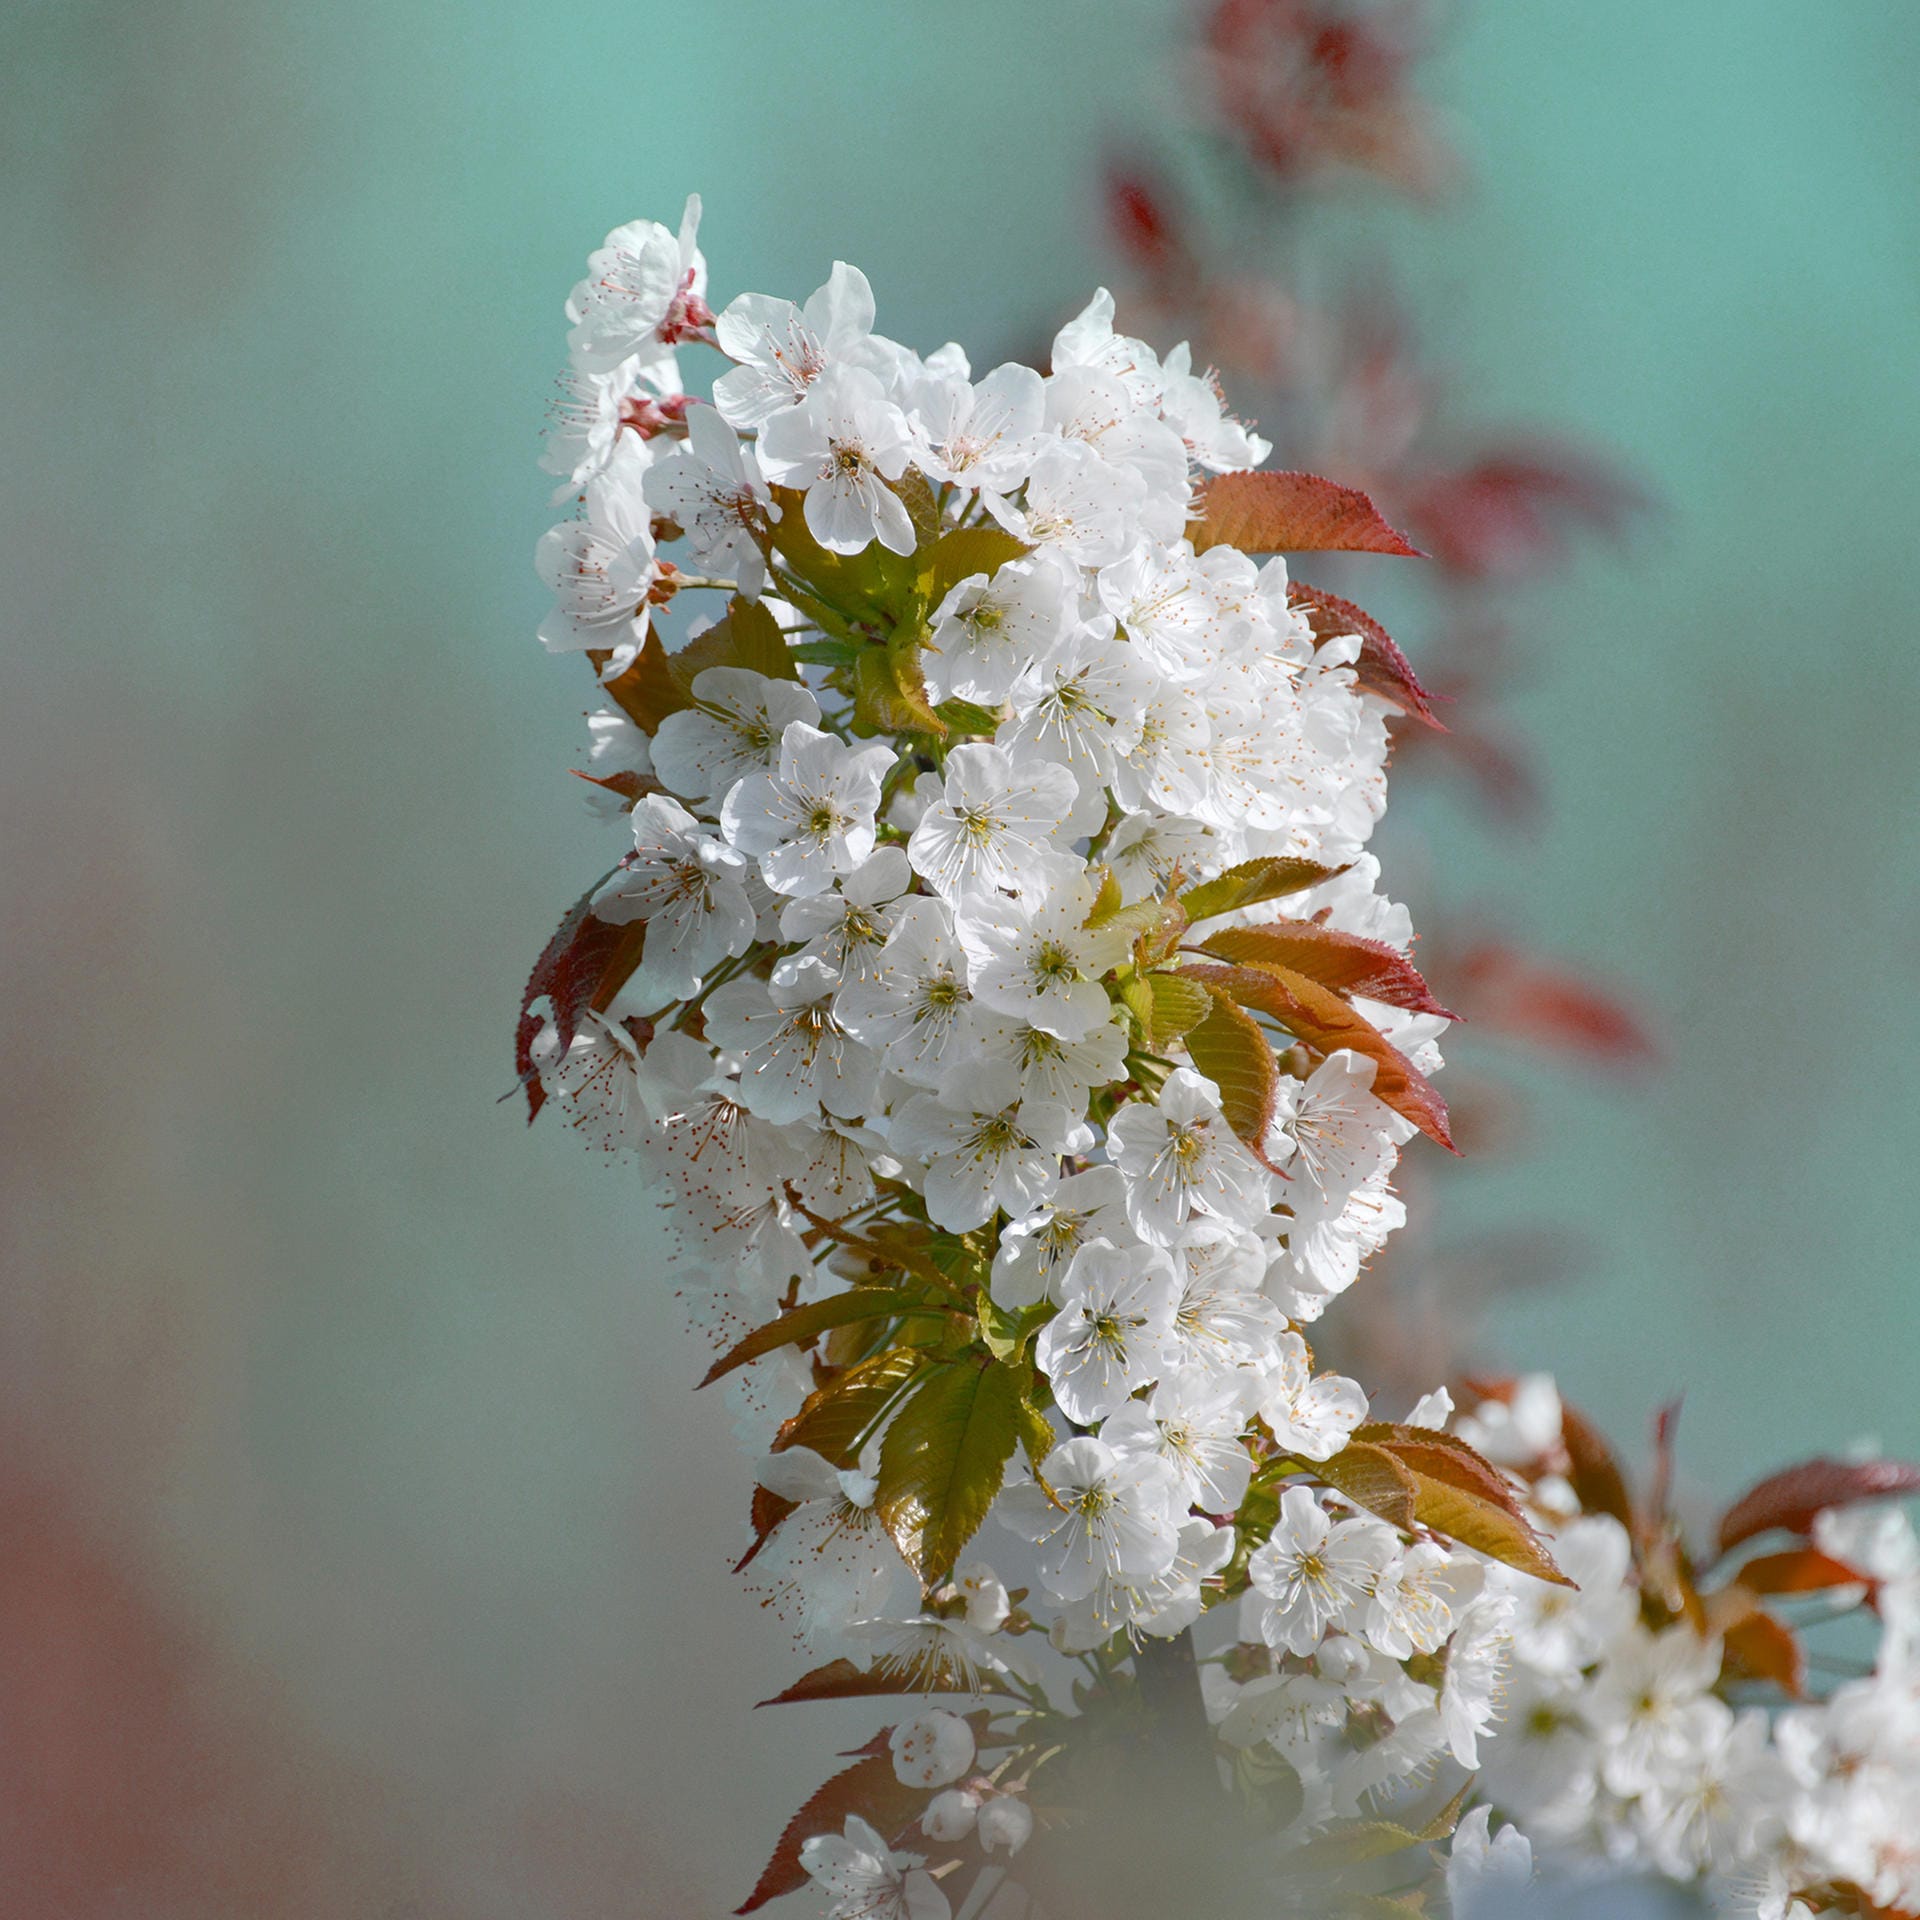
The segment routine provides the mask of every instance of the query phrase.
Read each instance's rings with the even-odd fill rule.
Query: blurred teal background
[[[688,1391],[691,1362],[641,1193],[506,1106],[508,1026],[530,955],[600,862],[568,767],[591,689],[533,643],[547,483],[532,467],[569,282],[609,225],[704,193],[715,289],[807,293],[839,254],[871,273],[887,332],[1017,352],[1111,271],[1096,210],[1100,148],[1174,103],[1180,10],[1166,0],[783,6],[219,0],[13,0],[0,26],[4,470],[0,1218],[0,1909],[10,1914],[548,1920],[730,1908],[777,1826],[870,1715],[751,1715],[791,1657],[726,1574],[746,1488],[722,1407]],[[1546,9],[1490,0],[1456,14],[1429,77],[1471,159],[1474,188],[1445,220],[1377,219],[1475,413],[1563,427],[1617,450],[1663,502],[1652,532],[1529,598],[1531,670],[1512,703],[1548,768],[1551,817],[1530,842],[1495,842],[1450,793],[1423,798],[1424,889],[1628,982],[1668,1043],[1666,1072],[1631,1092],[1537,1069],[1525,1155],[1440,1179],[1449,1222],[1564,1224],[1594,1247],[1577,1281],[1517,1297],[1491,1333],[1505,1361],[1546,1367],[1628,1443],[1684,1387],[1686,1471],[1708,1491],[1865,1433],[1916,1450],[1914,1246],[1920,574],[1920,14],[1903,0]]]

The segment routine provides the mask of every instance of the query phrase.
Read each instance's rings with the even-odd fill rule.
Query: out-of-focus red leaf
[[[1635,1524],[1632,1504],[1623,1474],[1604,1436],[1585,1416],[1562,1400],[1562,1437],[1570,1462],[1568,1479],[1585,1512],[1609,1514],[1631,1530]]]
[[[1473,578],[1514,578],[1536,572],[1560,558],[1570,533],[1584,528],[1616,536],[1646,501],[1640,491],[1603,461],[1571,447],[1544,442],[1493,448],[1463,467],[1432,473],[1405,503],[1409,518],[1442,566]]]
[[[526,1092],[530,1124],[544,1105],[545,1094],[533,1065],[532,1048],[542,1023],[530,1010],[535,999],[548,999],[562,1049],[570,1045],[584,1012],[603,1011],[640,962],[645,922],[616,926],[598,920],[588,911],[599,882],[574,903],[535,963],[522,995],[515,1035],[514,1058],[517,1080]]]
[[[1183,967],[1182,974],[1213,990],[1227,993],[1244,1007],[1267,1014],[1317,1051],[1327,1054],[1347,1047],[1374,1061],[1375,1073],[1372,1090],[1376,1097],[1448,1150],[1457,1152],[1449,1127],[1445,1104],[1423,1074],[1380,1032],[1329,989],[1287,968],[1200,964]]]
[[[1237,964],[1275,964],[1292,969],[1345,996],[1358,995],[1410,1011],[1458,1018],[1434,999],[1423,977],[1403,955],[1387,944],[1309,921],[1282,920],[1255,926],[1224,928],[1210,934],[1199,944],[1208,953]]]
[[[1433,696],[1421,683],[1405,655],[1381,625],[1355,603],[1296,580],[1289,585],[1289,603],[1303,611],[1318,642],[1349,633],[1358,635],[1363,643],[1354,669],[1359,688],[1378,695],[1408,714],[1441,731],[1447,731],[1432,710]]]
[[[1773,1681],[1794,1699],[1802,1696],[1805,1668],[1804,1652],[1793,1633],[1770,1615],[1756,1609],[1726,1629],[1723,1636],[1724,1668],[1731,1677]]]
[[[882,1733],[880,1749],[827,1781],[788,1823],[750,1896],[735,1912],[744,1915],[805,1884],[807,1876],[800,1864],[800,1846],[815,1835],[841,1832],[849,1814],[864,1818],[888,1841],[925,1809],[926,1790],[906,1786],[898,1779]]]
[[[1180,238],[1171,189],[1139,160],[1113,159],[1105,169],[1103,187],[1109,227],[1122,253],[1147,275],[1157,278],[1173,273],[1187,253]]]
[[[1834,1507],[1871,1500],[1892,1498],[1920,1492],[1920,1465],[1892,1460],[1846,1461],[1816,1458],[1763,1479],[1730,1507],[1720,1521],[1716,1539],[1722,1553],[1769,1529],[1806,1534],[1820,1513]]]
[[[1739,1586],[1756,1595],[1780,1595],[1812,1592],[1837,1587],[1874,1585],[1870,1576],[1810,1546],[1757,1556],[1741,1567],[1735,1578]]]
[[[1420,558],[1419,550],[1388,524],[1367,494],[1314,474],[1288,471],[1244,471],[1216,475],[1202,486],[1200,514],[1186,529],[1197,553],[1227,543],[1251,554],[1341,550]]]
[[[1495,939],[1480,940],[1448,967],[1449,977],[1460,979],[1460,997],[1478,1025],[1583,1056],[1599,1065],[1631,1069],[1657,1064],[1660,1049],[1647,1028],[1622,1001],[1574,969]]]

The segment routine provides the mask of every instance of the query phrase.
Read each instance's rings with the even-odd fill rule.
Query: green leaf
[[[853,642],[829,638],[821,638],[796,643],[789,648],[789,657],[792,661],[833,666],[845,666],[853,664],[864,650]]]
[[[1350,1440],[1345,1448],[1329,1460],[1313,1463],[1309,1471],[1356,1503],[1403,1529],[1410,1529],[1415,1523],[1418,1489],[1413,1473],[1390,1453],[1366,1442]]]
[[[1190,923],[1303,890],[1347,871],[1346,865],[1331,867],[1300,858],[1266,856],[1234,866],[1220,875],[1187,889],[1180,897]]]
[[[1241,471],[1219,474],[1202,485],[1200,516],[1188,524],[1187,533],[1196,553],[1229,544],[1249,553],[1344,551],[1420,557],[1420,551],[1387,523],[1367,494],[1314,474],[1288,471]]]
[[[1448,1150],[1455,1151],[1444,1102],[1425,1077],[1388,1039],[1330,989],[1288,968],[1267,965],[1237,966],[1203,964],[1184,967],[1183,976],[1272,1018],[1321,1054],[1348,1048],[1373,1061],[1375,1070],[1371,1090],[1376,1097]]]
[[[1037,1472],[1057,1441],[1057,1435],[1045,1412],[1024,1395],[1015,1409],[1020,1441],[1031,1467]]]
[[[1149,1044],[1157,1053],[1205,1020],[1214,1004],[1213,997],[1192,982],[1172,973],[1156,972],[1143,977],[1149,1003],[1149,1011],[1143,1022],[1148,1028]]]
[[[930,700],[916,646],[892,644],[864,649],[854,662],[854,711],[850,729],[861,737],[919,731],[942,739],[948,730]]]
[[[1026,1346],[1037,1330],[1052,1314],[1051,1304],[1042,1302],[1013,1312],[999,1306],[984,1288],[977,1295],[976,1312],[982,1341],[995,1359],[1004,1363],[1014,1363],[1023,1360]]]
[[[798,1306],[747,1334],[715,1361],[698,1385],[705,1387],[733,1370],[785,1345],[810,1344],[826,1331],[858,1321],[881,1317],[894,1317],[926,1308],[920,1295],[881,1287],[855,1287],[845,1292]]]
[[[729,601],[727,620],[739,665],[773,679],[793,680],[798,678],[792,655],[772,613],[764,602],[748,601],[736,596]]]
[[[1359,995],[1414,1012],[1457,1018],[1433,998],[1423,978],[1405,957],[1385,943],[1307,921],[1281,920],[1261,925],[1221,928],[1199,943],[1203,951],[1236,964],[1281,966],[1295,970],[1344,996]]]
[[[1032,551],[1028,545],[997,525],[958,528],[941,535],[925,557],[918,583],[929,610],[935,609],[962,580],[977,574],[992,575],[1003,565]]]
[[[1385,1821],[1363,1821],[1322,1833],[1302,1843],[1293,1855],[1299,1866],[1308,1872],[1375,1861],[1426,1843],[1424,1835]]]
[[[941,703],[933,710],[951,733],[989,735],[996,731],[1003,718],[1003,712],[960,699],[949,699]]]
[[[815,1390],[779,1429],[772,1446],[775,1451],[792,1446],[805,1446],[840,1468],[854,1468],[863,1442],[890,1405],[906,1390],[916,1374],[933,1363],[922,1348],[895,1345],[860,1362]]]
[[[1225,994],[1212,994],[1208,1014],[1185,1034],[1185,1047],[1195,1068],[1219,1088],[1223,1114],[1237,1136],[1261,1159],[1265,1159],[1265,1140],[1277,1106],[1278,1066],[1267,1036],[1250,1015]]]
[[[1015,1369],[995,1362],[964,1361],[935,1368],[893,1419],[882,1442],[875,1507],[904,1557],[929,1587],[944,1578],[984,1518],[1020,1436],[1021,1381]]]

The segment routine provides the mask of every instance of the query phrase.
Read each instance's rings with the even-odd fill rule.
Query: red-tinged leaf
[[[604,877],[574,903],[535,963],[522,994],[515,1036],[514,1059],[516,1075],[528,1098],[530,1123],[544,1105],[545,1093],[533,1066],[532,1048],[542,1023],[530,1010],[535,1000],[547,999],[562,1048],[570,1045],[585,1012],[604,1010],[639,962],[644,936],[644,922],[617,927],[594,918],[588,908]]]
[[[1180,905],[1189,924],[1304,890],[1348,871],[1346,866],[1327,866],[1297,857],[1265,856],[1234,866],[1214,878],[1195,885],[1180,895]]]
[[[1415,1523],[1418,1487],[1412,1472],[1388,1450],[1351,1439],[1343,1450],[1326,1461],[1311,1464],[1312,1475],[1397,1527],[1410,1530]]]
[[[809,1448],[840,1469],[855,1467],[862,1443],[877,1422],[929,1358],[923,1349],[895,1346],[856,1364],[816,1389],[778,1430],[772,1444],[775,1451],[796,1445]]]
[[[1344,996],[1358,995],[1415,1012],[1458,1018],[1434,999],[1423,978],[1408,960],[1390,945],[1310,921],[1281,920],[1255,926],[1224,928],[1209,935],[1200,944],[1205,952],[1235,964],[1283,966],[1301,973]]]
[[[1353,602],[1297,580],[1289,584],[1288,603],[1304,612],[1317,642],[1349,634],[1358,635],[1362,646],[1354,667],[1357,686],[1384,699],[1403,712],[1442,732],[1447,731],[1432,709],[1433,695],[1424,687],[1404,653],[1376,620]]]
[[[1497,941],[1479,941],[1448,970],[1459,979],[1461,999],[1479,1025],[1576,1054],[1602,1065],[1623,1068],[1643,1068],[1657,1063],[1660,1049],[1648,1029],[1624,1002],[1576,970]]]
[[[1863,1501],[1900,1497],[1920,1491],[1920,1466],[1893,1460],[1847,1461],[1816,1459],[1773,1475],[1758,1483],[1730,1507],[1719,1524],[1718,1545],[1723,1552],[1751,1537],[1773,1529],[1802,1534],[1809,1532],[1818,1514],[1828,1509]]]
[[[889,1426],[881,1447],[874,1506],[906,1561],[929,1587],[944,1579],[985,1516],[1021,1435],[1022,1373],[1006,1364],[968,1360],[932,1369]]]
[[[1121,251],[1150,276],[1168,273],[1185,256],[1167,186],[1137,162],[1110,163],[1104,173],[1104,198],[1110,229]]]
[[[574,777],[614,794],[630,804],[650,794],[662,793],[666,790],[656,779],[631,771],[623,771],[607,777],[596,776],[580,769],[570,769]]]
[[[1533,573],[1561,558],[1571,532],[1586,528],[1616,536],[1646,503],[1644,495],[1606,464],[1581,451],[1560,445],[1516,443],[1489,451],[1464,467],[1435,473],[1407,507],[1440,565],[1475,578],[1513,578]]]
[[[1227,544],[1249,553],[1344,551],[1419,557],[1419,550],[1387,523],[1367,494],[1314,474],[1282,471],[1243,471],[1215,476],[1201,487],[1201,515],[1186,528],[1196,552]]]
[[[1184,1034],[1184,1045],[1195,1069],[1218,1086],[1222,1112],[1236,1135],[1265,1164],[1265,1143],[1277,1106],[1279,1068],[1269,1038],[1253,1018],[1224,993],[1212,993],[1209,1013]]]
[[[806,1884],[807,1877],[799,1862],[803,1842],[818,1835],[841,1833],[849,1815],[865,1819],[889,1841],[924,1811],[927,1791],[902,1784],[896,1775],[891,1754],[883,1748],[827,1781],[803,1806],[783,1830],[769,1862],[746,1901],[734,1911],[742,1916]]]
[[[1723,1666],[1729,1677],[1771,1681],[1796,1700],[1802,1696],[1805,1671],[1805,1655],[1795,1635],[1773,1616],[1756,1609],[1726,1629],[1723,1636]]]
[[[787,1345],[811,1345],[822,1333],[857,1322],[927,1310],[920,1295],[881,1287],[855,1287],[843,1292],[797,1306],[744,1336],[716,1360],[698,1384],[704,1388],[739,1367]]]
[[[1466,1442],[1447,1434],[1397,1423],[1372,1423],[1356,1429],[1353,1439],[1391,1454],[1413,1477],[1416,1489],[1415,1516],[1421,1525],[1553,1584],[1571,1586],[1531,1524],[1512,1485]]]
[[[1244,1007],[1269,1015],[1314,1050],[1325,1054],[1346,1048],[1374,1061],[1375,1074],[1371,1090],[1377,1098],[1449,1151],[1455,1152],[1444,1103],[1428,1081],[1390,1041],[1334,993],[1302,975],[1286,968],[1192,964],[1181,969],[1184,976],[1231,997]]]
[[[798,1503],[761,1486],[755,1486],[749,1515],[755,1538],[732,1570],[737,1574],[750,1565],[780,1522],[796,1509]]]
[[[1631,1499],[1623,1474],[1606,1440],[1586,1417],[1562,1401],[1562,1437],[1570,1462],[1568,1478],[1584,1512],[1610,1514],[1632,1532],[1635,1522]]]
[[[725,616],[678,651],[671,654],[651,627],[636,658],[619,676],[602,683],[604,690],[649,737],[670,714],[693,707],[692,683],[699,673],[712,666],[744,666],[754,664],[743,656],[730,616]],[[764,627],[773,627],[772,615],[762,606],[736,601],[730,604],[746,609],[756,641],[764,643]],[[756,671],[766,672],[774,662],[772,652],[762,646]],[[602,653],[588,655],[602,669],[612,656]],[[784,656],[786,644],[774,626],[773,639]]]
[[[1871,1587],[1874,1583],[1867,1574],[1810,1546],[1757,1556],[1739,1569],[1734,1582],[1752,1594],[1765,1596],[1807,1593],[1838,1587],[1860,1586]]]
[[[838,1699],[936,1693],[973,1695],[985,1691],[1004,1691],[987,1672],[971,1677],[952,1661],[931,1650],[906,1660],[882,1658],[866,1669],[843,1656],[814,1669],[776,1695],[756,1703],[760,1706]]]

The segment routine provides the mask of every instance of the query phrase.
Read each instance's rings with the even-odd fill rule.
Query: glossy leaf
[[[1553,1584],[1571,1586],[1529,1521],[1511,1484],[1466,1442],[1445,1433],[1394,1423],[1372,1423],[1356,1429],[1354,1438],[1386,1451],[1414,1477],[1416,1520],[1431,1530]]]
[[[1569,1459],[1569,1481],[1585,1512],[1610,1514],[1632,1532],[1636,1522],[1625,1478],[1606,1440],[1591,1422],[1562,1400],[1562,1437]]]
[[[1212,994],[1209,1012],[1183,1036],[1186,1050],[1194,1068],[1218,1086],[1222,1112],[1236,1135],[1261,1159],[1265,1159],[1265,1141],[1276,1111],[1279,1074],[1273,1048],[1259,1024],[1226,994]]]
[[[1196,553],[1227,544],[1249,553],[1353,551],[1419,558],[1419,550],[1387,523],[1367,494],[1314,474],[1287,471],[1239,472],[1216,475],[1201,488],[1201,515],[1186,528]]]
[[[1421,975],[1403,955],[1387,944],[1309,921],[1279,920],[1267,924],[1221,928],[1200,943],[1204,951],[1235,964],[1274,965],[1290,968],[1345,996],[1356,994],[1410,1011],[1457,1018],[1435,1000]]]
[[[1000,567],[1031,552],[1029,545],[996,524],[952,529],[941,536],[923,558],[919,585],[931,611],[963,580],[977,574],[993,575]]]
[[[1289,584],[1289,604],[1303,611],[1318,642],[1353,633],[1361,639],[1361,650],[1354,664],[1356,684],[1439,731],[1447,731],[1432,710],[1433,696],[1425,689],[1405,655],[1383,627],[1355,603],[1300,581]]]
[[[1331,867],[1297,857],[1264,856],[1235,866],[1184,891],[1179,898],[1190,924],[1225,913],[1304,890],[1348,870],[1344,865]]]
[[[1443,1101],[1424,1076],[1391,1042],[1335,993],[1289,968],[1191,964],[1182,969],[1183,976],[1231,997],[1244,1007],[1266,1014],[1323,1055],[1346,1047],[1373,1060],[1376,1069],[1371,1091],[1381,1101],[1451,1152],[1455,1150]]]
[[[1920,1466],[1893,1460],[1844,1461],[1818,1458],[1765,1478],[1734,1503],[1722,1518],[1718,1530],[1718,1544],[1722,1552],[1757,1534],[1775,1529],[1798,1533],[1809,1532],[1819,1512],[1860,1501],[1897,1497],[1920,1491]]]
[[[1147,1004],[1148,1042],[1155,1052],[1160,1052],[1205,1020],[1214,1004],[1213,997],[1196,984],[1173,973],[1157,972],[1144,976]]]
[[[818,1834],[841,1833],[850,1814],[866,1820],[889,1842],[924,1811],[927,1799],[926,1789],[907,1786],[898,1779],[890,1752],[878,1751],[832,1778],[813,1794],[788,1823],[750,1896],[735,1912],[740,1915],[751,1913],[775,1898],[798,1889],[808,1881],[799,1859],[802,1843]]]
[[[889,1425],[882,1443],[875,1506],[901,1553],[927,1585],[943,1579],[984,1518],[1020,1436],[1021,1379],[1013,1367],[970,1359],[934,1368]]]
[[[795,1307],[744,1336],[715,1361],[698,1385],[705,1387],[745,1364],[787,1345],[809,1345],[824,1332],[859,1321],[926,1310],[921,1296],[889,1288],[857,1287]]]
[[[798,1502],[777,1494],[763,1486],[756,1485],[753,1491],[750,1513],[750,1521],[754,1535],[753,1541],[732,1570],[737,1574],[742,1572],[756,1557],[781,1521],[796,1509]]]
[[[1363,1507],[1405,1530],[1413,1527],[1419,1488],[1412,1472],[1389,1451],[1365,1442],[1352,1440],[1331,1459],[1310,1465],[1312,1474]]]
[[[837,1468],[850,1469],[857,1465],[860,1447],[878,1421],[930,1359],[923,1349],[896,1346],[862,1361],[814,1390],[776,1433],[772,1450],[801,1445],[815,1451]]]

